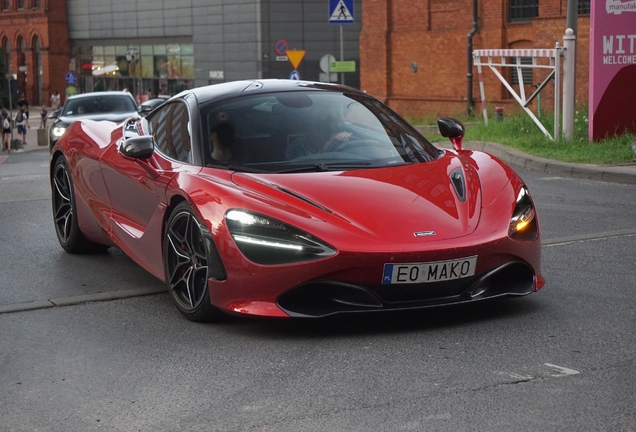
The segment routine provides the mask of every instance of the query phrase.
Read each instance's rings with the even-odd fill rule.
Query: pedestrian
[[[48,109],[47,111],[46,106],[43,105],[41,109],[41,113],[40,114],[41,116],[40,129],[46,129],[47,125],[48,113]]]
[[[149,100],[153,98],[152,90],[148,89],[146,95],[146,100]]]
[[[2,109],[0,116],[1,125],[2,131],[2,151],[8,151],[10,154],[11,142],[11,119],[9,114],[6,109]]]
[[[27,123],[27,117],[24,108],[20,108],[19,112],[16,115],[15,120],[15,124],[17,129],[18,139],[21,137],[22,139],[23,145],[26,145]]]
[[[53,93],[50,99],[53,112],[54,111],[58,109],[60,105],[60,95],[58,91],[54,89]]]
[[[29,104],[24,93],[22,93],[17,103],[19,109],[23,109],[26,117],[26,127],[30,127],[28,122],[29,116]]]

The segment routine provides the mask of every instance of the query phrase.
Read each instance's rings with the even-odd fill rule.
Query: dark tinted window
[[[538,16],[538,0],[509,0],[509,19],[511,22],[520,21],[528,21],[533,18]]]
[[[209,163],[215,166],[229,165],[271,172],[308,168],[315,166],[342,166],[345,170],[357,167],[379,167],[399,164],[424,162],[437,158],[439,152],[404,120],[380,102],[366,95],[319,91],[294,91],[240,97],[221,102],[203,110],[202,122],[207,134]],[[234,139],[228,139],[231,155],[230,159],[216,159],[211,156],[215,147],[213,131],[222,123],[228,123]]]
[[[186,105],[180,102],[175,102],[166,105],[153,114],[152,118],[149,119],[150,130],[155,139],[158,151],[174,160],[186,163],[191,163],[191,146],[190,127],[188,111]]]
[[[90,97],[85,97],[69,100],[64,109],[63,116],[81,116],[95,114],[136,112],[136,106],[134,100],[130,97],[124,94],[120,96],[114,95],[101,95],[97,94]]]

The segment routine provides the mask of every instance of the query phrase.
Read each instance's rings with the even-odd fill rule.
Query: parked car
[[[118,123],[130,118],[140,118],[139,110],[136,102],[134,98],[130,93],[121,91],[107,91],[103,92],[94,92],[75,95],[68,98],[63,108],[55,112],[48,118],[53,118],[54,121],[49,130],[49,135],[51,149],[72,123],[80,119],[103,120]]]
[[[258,80],[225,83],[184,91],[139,120],[132,119],[120,125],[83,119],[72,124],[53,148],[50,167],[55,230],[61,247],[72,254],[117,246],[148,271],[165,282],[176,307],[191,321],[219,320],[225,313],[269,317],[321,317],[334,314],[403,310],[528,295],[545,285],[540,269],[541,240],[536,209],[526,184],[512,169],[490,154],[462,149],[463,125],[455,119],[438,118],[440,133],[454,142],[452,150],[435,147],[396,113],[371,96],[347,86],[288,80]]]

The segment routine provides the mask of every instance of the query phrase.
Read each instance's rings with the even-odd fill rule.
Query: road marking
[[[609,232],[563,237],[551,239],[542,239],[542,246],[547,247],[558,246],[581,242],[605,240],[614,238],[627,237],[631,237],[636,235],[636,229],[627,229],[623,230],[620,230]]]
[[[561,373],[557,374],[551,374],[551,376],[555,377],[559,377],[563,376],[580,374],[581,372],[575,370],[560,366],[548,363],[544,363],[544,366],[555,369]]]
[[[512,372],[496,372],[496,374],[509,378],[511,378],[516,382],[524,382],[529,381],[534,379],[536,377],[534,377],[530,375],[523,375]]]
[[[135,297],[160,294],[167,293],[167,287],[160,284],[159,286],[125,290],[80,295],[54,299],[42,300],[14,304],[0,305],[0,314],[36,310],[75,305],[86,303],[104,301],[109,301]]]

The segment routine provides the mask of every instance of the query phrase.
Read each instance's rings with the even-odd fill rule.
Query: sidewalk
[[[636,184],[636,162],[622,165],[604,165],[576,164],[556,161],[527,154],[496,143],[465,141],[463,149],[483,151],[497,157],[510,165],[521,167],[534,171],[548,173],[559,176],[626,184]],[[40,107],[32,106],[29,111],[30,115],[29,122],[32,128],[27,130],[26,146],[14,152],[34,151],[39,150],[48,151],[48,129],[54,120],[47,121],[47,138],[45,146],[38,146],[37,133],[40,122]],[[442,142],[437,144],[443,147],[450,147],[450,142],[446,143]],[[431,132],[421,131],[425,134]],[[3,151],[2,155],[7,155]]]
[[[29,106],[29,121],[30,129],[27,129],[26,140],[26,146],[23,146],[22,149],[16,150],[12,150],[10,154],[29,151],[40,150],[49,150],[48,135],[48,130],[54,120],[48,120],[47,122],[46,135],[47,137],[45,146],[39,146],[37,137],[38,133],[38,128],[40,124],[40,115],[41,107],[37,106]],[[13,138],[18,140],[17,129],[14,128],[13,133]],[[12,112],[12,116],[14,119],[17,113],[15,108]],[[0,155],[9,155],[5,152],[1,152]],[[51,108],[47,107],[50,115],[51,112]]]

